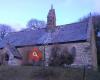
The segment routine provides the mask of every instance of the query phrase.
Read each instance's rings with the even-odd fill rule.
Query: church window
[[[72,47],[70,53],[71,51],[71,56],[72,54],[73,59],[75,59],[76,53],[76,48],[74,47]]]
[[[5,54],[5,61],[8,61],[9,59],[9,55],[7,54]]]

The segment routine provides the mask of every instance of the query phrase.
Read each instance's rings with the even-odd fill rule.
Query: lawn
[[[85,71],[84,73],[84,69],[80,68],[81,69],[77,68],[78,69],[74,68],[69,68],[53,67],[48,67],[44,68],[44,67],[24,66],[0,66],[0,80],[100,80],[100,76],[99,72],[94,71],[90,70],[85,70]]]

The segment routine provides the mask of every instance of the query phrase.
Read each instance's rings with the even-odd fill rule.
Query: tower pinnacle
[[[53,9],[53,4],[51,4],[51,9]]]
[[[53,5],[51,5],[51,8],[48,13],[47,18],[47,29],[52,30],[56,27],[56,18],[55,9],[53,9]]]

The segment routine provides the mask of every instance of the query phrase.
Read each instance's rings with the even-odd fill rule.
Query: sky
[[[35,19],[42,20],[46,21],[47,20],[47,16],[48,12],[51,7],[51,5],[52,3],[56,12],[57,25],[67,24],[72,23],[77,21],[81,18],[87,15],[91,12],[93,13],[94,12],[100,13],[100,3],[99,5],[100,1],[98,0],[0,0],[0,24],[7,24],[11,26],[17,30],[19,30],[26,27],[27,22],[31,19]]]

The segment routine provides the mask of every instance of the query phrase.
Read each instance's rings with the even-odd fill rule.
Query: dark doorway
[[[9,56],[6,52],[5,57],[5,61],[9,61]]]

